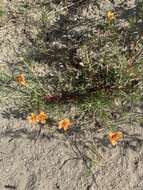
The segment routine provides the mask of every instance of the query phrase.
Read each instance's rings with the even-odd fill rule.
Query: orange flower
[[[66,118],[62,120],[59,122],[58,128],[61,129],[63,128],[65,132],[67,130],[71,127],[72,124],[69,119]]]
[[[45,123],[48,118],[48,117],[45,112],[41,111],[37,117],[38,122],[39,122],[43,124]]]
[[[122,139],[123,137],[123,133],[121,132],[109,132],[109,139],[112,145],[116,145],[118,141]]]
[[[31,124],[36,124],[38,122],[37,117],[37,115],[33,113],[31,113],[27,118],[28,122]]]
[[[24,74],[20,74],[20,75],[16,77],[16,82],[17,82],[22,85],[25,86],[26,86],[27,83],[25,78]]]
[[[116,17],[114,12],[110,11],[108,11],[107,14],[107,19],[110,21],[115,20]]]

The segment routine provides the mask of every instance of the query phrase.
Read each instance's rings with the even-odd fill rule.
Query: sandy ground
[[[85,133],[81,138],[81,145],[78,147],[72,145],[73,140],[76,136],[76,132],[68,136],[58,132],[52,132],[45,129],[42,132],[36,143],[33,142],[38,132],[37,128],[31,129],[21,117],[15,114],[14,108],[8,109],[1,106],[0,113],[0,190],[10,189],[23,190],[113,190],[143,190],[143,127],[139,124],[135,124],[131,122],[120,126],[121,129],[124,133],[124,140],[115,147],[112,147],[109,143],[106,136],[106,131],[95,132],[91,134]],[[0,28],[0,64],[11,64],[19,61],[19,55],[25,51],[25,45],[31,45],[24,31],[26,21],[19,16],[16,23],[14,21],[14,15],[7,23]],[[87,161],[81,156],[80,151],[83,148],[82,143],[88,143],[89,139],[96,147],[95,154],[92,154],[92,159],[96,160],[90,168]],[[3,1],[6,5],[11,6],[13,11],[18,1],[14,1],[15,4],[10,3],[10,1]],[[90,126],[88,122],[83,125],[90,127],[92,131],[97,126],[92,121]],[[35,33],[35,26],[27,26],[26,31]],[[96,13],[91,12],[88,16],[91,17]],[[56,126],[53,124],[52,128],[55,130]],[[86,10],[82,12],[84,17]],[[132,0],[128,2],[132,4]],[[98,158],[100,154],[100,160]]]
[[[66,137],[62,134],[48,132],[45,128],[42,132],[39,138],[35,144],[33,143],[39,130],[35,129],[34,130],[27,126],[26,122],[13,117],[7,118],[8,114],[8,110],[1,110],[0,126],[0,189],[5,190],[8,185],[19,190],[65,190],[86,190],[105,189],[109,190],[113,189],[118,190],[143,190],[143,130],[142,126],[129,124],[122,126],[125,135],[123,140],[117,147],[112,147],[104,138],[105,132],[96,132],[89,140],[94,140],[97,146],[97,151],[101,157],[100,162],[93,153],[93,159],[95,156],[95,162],[89,173],[83,159],[78,154],[77,149],[71,146],[70,141],[71,137]]]

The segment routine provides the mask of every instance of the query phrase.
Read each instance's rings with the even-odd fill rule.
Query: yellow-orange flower
[[[111,11],[108,11],[107,14],[107,18],[110,22],[111,21],[116,19],[115,13]]]
[[[33,113],[31,113],[27,118],[28,122],[31,124],[36,124],[38,122],[37,117],[37,115]]]
[[[16,77],[16,82],[17,82],[22,85],[25,86],[26,86],[27,82],[26,83],[25,75],[24,74],[20,74],[20,75]]]
[[[71,126],[72,124],[70,120],[66,118],[62,120],[59,122],[58,128],[60,129],[64,129],[64,131],[68,130]]]
[[[123,137],[123,133],[121,132],[109,132],[109,139],[112,145],[116,145],[118,141],[122,139]]]
[[[39,114],[38,116],[37,114],[37,118],[38,122],[39,122],[43,124],[47,122],[45,121],[49,118],[48,117],[45,112],[41,111]]]

